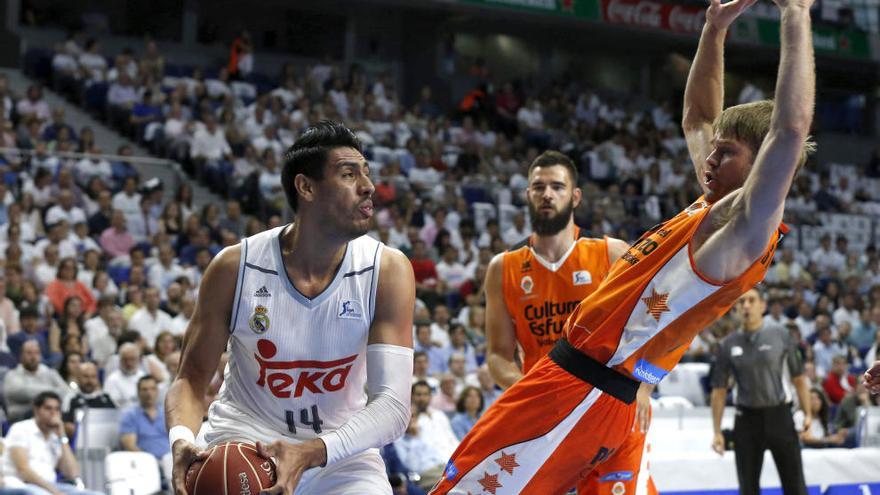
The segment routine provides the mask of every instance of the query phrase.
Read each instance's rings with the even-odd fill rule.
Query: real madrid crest
[[[262,334],[269,330],[270,320],[267,314],[268,310],[265,306],[257,305],[253,313],[249,319],[249,326],[251,330],[258,334]]]

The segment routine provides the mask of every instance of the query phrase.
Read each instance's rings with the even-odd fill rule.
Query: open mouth
[[[704,173],[704,185],[709,186],[707,187],[713,188],[717,183],[712,173],[708,171]]]

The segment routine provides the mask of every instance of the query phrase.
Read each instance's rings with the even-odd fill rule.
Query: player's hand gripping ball
[[[186,474],[185,484],[188,495],[215,495],[227,493],[239,495],[257,495],[262,490],[273,486],[277,480],[274,462],[259,455],[255,446],[251,444],[235,442],[227,442],[211,448],[205,461],[196,460],[190,466]]]

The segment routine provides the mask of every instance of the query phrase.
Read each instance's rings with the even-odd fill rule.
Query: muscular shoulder
[[[236,285],[241,258],[241,243],[224,248],[210,262],[201,283],[200,291],[207,291],[214,295],[223,292],[233,293]]]
[[[381,260],[381,268],[378,289],[383,292],[387,286],[396,286],[407,281],[414,284],[414,276],[411,262],[402,252],[397,249],[386,246],[382,249]]]

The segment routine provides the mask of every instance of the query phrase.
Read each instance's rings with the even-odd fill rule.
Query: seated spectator
[[[159,390],[156,379],[148,374],[140,378],[137,383],[137,389],[138,403],[124,411],[120,421],[120,439],[123,450],[132,452],[143,451],[150,453],[160,462],[166,455],[170,454],[170,448],[168,436],[165,425],[164,407],[158,403]]]
[[[419,381],[425,381],[434,393],[439,388],[439,380],[435,377],[428,374],[429,366],[429,359],[427,354],[423,351],[415,351],[414,356],[413,375],[412,382],[415,383]]]
[[[42,122],[48,121],[51,116],[50,108],[48,104],[43,98],[41,86],[33,85],[27,89],[26,97],[19,100],[16,105],[16,109],[17,113],[22,120],[33,119]]]
[[[119,349],[119,368],[109,374],[105,381],[105,390],[119,409],[123,410],[136,404],[138,400],[138,380],[147,374],[141,368],[141,349],[135,344],[130,342],[121,345]]]
[[[30,416],[32,412],[32,402],[41,392],[52,391],[66,397],[70,392],[68,386],[58,372],[41,363],[42,354],[39,342],[35,340],[27,340],[21,348],[20,364],[6,373],[3,384],[6,409],[10,424]]]
[[[55,224],[62,220],[66,221],[68,225],[73,225],[79,222],[86,222],[87,218],[84,210],[75,204],[76,198],[71,190],[66,188],[60,190],[57,196],[57,204],[49,208],[46,214],[46,224]]]
[[[848,339],[848,343],[856,347],[863,356],[871,347],[875,341],[880,325],[880,304],[876,304],[869,309],[863,309],[860,322],[855,326]]]
[[[800,437],[805,447],[819,448],[833,446],[839,446],[843,444],[846,436],[846,432],[842,432],[832,433],[830,427],[830,410],[827,398],[821,389],[813,388],[810,392],[811,402],[810,406],[813,419],[808,430],[800,433]],[[802,412],[798,410],[802,422]]]
[[[425,440],[434,445],[441,457],[448,459],[459,443],[452,430],[447,415],[442,412],[430,407],[431,395],[430,387],[425,382],[416,382],[412,388],[412,407],[413,413],[418,415],[418,423],[419,429]]]
[[[40,320],[38,310],[33,307],[24,307],[19,314],[20,325],[21,331],[7,337],[7,344],[11,354],[20,358],[22,345],[29,340],[33,340],[37,341],[43,353],[43,362],[51,364],[57,363],[57,359],[52,360],[49,350],[48,341],[49,329],[38,326]]]
[[[181,336],[185,333],[189,323],[194,313],[195,305],[195,299],[188,295],[186,295],[181,297],[181,311],[173,319],[169,331],[174,335]]]
[[[444,473],[446,459],[438,450],[419,426],[419,415],[414,409],[407,429],[404,435],[393,442],[393,448],[400,462],[409,473],[415,473],[419,475],[418,488],[428,492]],[[403,493],[407,493],[404,484]]]
[[[815,364],[819,375],[823,376],[832,368],[832,361],[835,356],[847,356],[847,348],[832,338],[832,330],[828,323],[830,319],[824,315],[819,315],[816,319],[816,341],[813,347]]]
[[[455,409],[456,413],[450,421],[453,431],[458,439],[461,441],[474,425],[484,409],[484,398],[479,388],[470,386],[464,388],[458,397]]]
[[[79,466],[65,433],[61,415],[61,397],[53,391],[45,391],[34,397],[32,405],[33,419],[23,420],[12,425],[6,437],[9,460],[6,465],[11,470],[5,470],[4,485],[10,488],[26,488],[32,495],[56,494],[97,495],[99,492],[78,489],[75,485],[55,481],[57,469],[66,480],[76,480],[80,474]]]
[[[475,350],[468,340],[467,332],[463,324],[455,324],[451,326],[449,334],[449,345],[443,349],[445,359],[448,363],[449,358],[454,354],[460,354],[464,356],[466,373],[472,373],[476,371],[478,367],[477,363]]]
[[[7,288],[6,277],[4,271],[0,269],[0,320],[5,328],[7,337],[18,333],[20,330],[19,316],[13,301],[7,297]],[[5,345],[0,344],[0,347],[5,347]]]
[[[464,387],[468,385],[478,386],[478,382],[475,372],[468,373],[466,370],[466,359],[465,355],[454,351],[448,358],[448,371],[455,377],[456,383],[455,396],[457,396]]]
[[[848,392],[839,405],[835,413],[833,427],[837,432],[846,431],[846,438],[843,446],[850,448],[857,447],[857,441],[859,417],[859,409],[874,406],[872,399],[864,384],[859,380],[854,388]]]
[[[159,262],[151,265],[148,271],[148,279],[151,286],[160,289],[164,294],[169,285],[181,276],[186,275],[186,270],[176,262],[174,250],[170,243],[165,243],[159,246]]]
[[[108,409],[116,407],[109,395],[102,390],[98,374],[98,368],[96,363],[89,361],[81,362],[77,383],[78,391],[69,398],[63,417],[68,436],[72,436],[77,424],[81,419],[77,415],[81,409]]]
[[[431,328],[429,322],[421,322],[416,324],[416,339],[414,343],[414,351],[423,353],[427,356],[428,364],[427,374],[431,375],[436,375],[445,372],[447,368],[447,357],[446,352],[431,340]]]
[[[142,336],[146,342],[152,344],[160,332],[170,329],[172,326],[172,319],[170,315],[160,309],[161,297],[158,288],[150,287],[144,291],[144,306],[136,311],[131,317],[128,323],[128,329],[138,332]]]
[[[94,297],[89,288],[77,280],[77,264],[74,258],[63,258],[60,262],[56,273],[56,277],[46,288],[45,292],[56,314],[61,315],[64,311],[64,307],[67,299],[74,296],[79,298],[83,304],[83,308],[86,314],[90,315],[94,313],[96,309],[96,303]]]
[[[455,376],[447,372],[440,375],[440,381],[439,390],[435,393],[431,399],[430,406],[434,409],[450,415],[456,410],[457,386],[457,381]]]
[[[98,303],[98,314],[84,323],[86,337],[92,358],[97,362],[99,366],[103,366],[107,359],[116,353],[117,347],[117,338],[122,330],[122,320],[115,303],[115,299],[111,297],[102,297]]]
[[[483,397],[484,408],[488,408],[503,392],[500,388],[496,386],[488,368],[488,364],[484,363],[480,367],[477,372],[477,379],[479,383],[479,388]]]
[[[849,367],[846,357],[838,355],[833,357],[831,370],[827,374],[823,383],[823,387],[828,399],[830,400],[831,404],[837,405],[842,401],[846,394],[855,388],[856,382],[856,378],[847,371]]]

